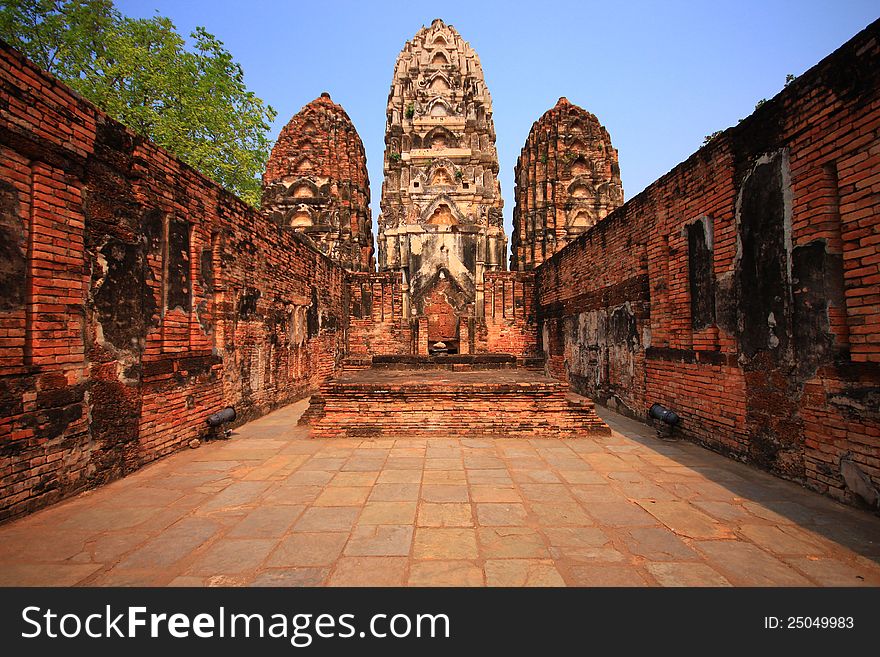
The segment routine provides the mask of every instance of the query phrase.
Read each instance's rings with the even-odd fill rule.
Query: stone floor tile
[[[549,587],[564,586],[565,582],[555,566],[552,560],[528,559],[502,559],[498,560],[487,560],[485,564],[486,582],[487,586],[512,587]]]
[[[290,534],[281,541],[266,562],[267,566],[272,567],[331,566],[341,554],[349,536],[349,532],[323,532],[317,533],[295,532]]]
[[[545,558],[551,556],[542,536],[536,530],[526,527],[514,527],[480,527],[478,531],[480,546],[480,554],[487,559],[498,558]]]
[[[413,558],[417,560],[436,559],[452,560],[463,559],[475,559],[478,555],[476,534],[473,528],[450,528],[416,527],[413,551]]]
[[[471,499],[475,502],[480,503],[500,503],[505,502],[516,503],[520,503],[524,500],[517,489],[511,486],[481,485],[469,485]]]
[[[539,525],[546,526],[589,526],[595,524],[593,520],[584,510],[582,506],[569,498],[570,501],[565,500],[558,502],[528,502],[529,509]]]
[[[230,575],[239,574],[254,570],[262,563],[279,541],[272,539],[229,539],[216,542],[198,555],[193,563],[188,569],[186,574],[208,576],[221,574]]]
[[[348,531],[352,529],[362,510],[358,507],[313,507],[306,509],[300,518],[293,526],[294,532],[321,532]]]
[[[572,586],[591,587],[642,587],[647,586],[651,583],[633,566],[614,565],[578,564],[570,567],[565,578],[567,583]]]
[[[698,560],[699,556],[678,537],[666,528],[635,527],[627,529],[623,535],[626,548],[630,553],[644,558],[651,561],[689,561]]]
[[[276,538],[282,536],[293,524],[299,517],[305,509],[305,505],[280,505],[276,506],[260,506],[256,508],[234,525],[226,535],[231,538]]]
[[[411,564],[408,581],[408,586],[425,587],[478,587],[484,585],[484,575],[482,569],[474,563],[467,561],[454,560],[436,561],[416,561]]]
[[[385,525],[390,524],[394,525],[405,524],[415,525],[417,502],[393,502],[367,502],[363,508],[358,523],[362,525]]]
[[[733,532],[683,500],[636,500],[636,503],[678,535],[696,539],[712,539],[733,538]]]
[[[416,483],[379,483],[374,486],[368,499],[371,501],[416,501],[419,496],[420,485]]]
[[[254,587],[311,587],[320,586],[325,583],[330,572],[330,568],[306,567],[297,568],[274,568],[265,570],[256,575],[249,584]]]
[[[465,503],[469,501],[469,496],[468,487],[463,484],[423,484],[421,490],[421,499],[427,502],[444,503],[454,502]]]
[[[693,546],[705,556],[708,564],[723,575],[735,586],[808,586],[812,582],[783,562],[750,543],[736,540],[719,540],[717,541],[696,541]]]
[[[47,587],[60,587],[73,586],[82,582],[103,567],[99,564],[48,564],[4,563],[0,571],[0,586]]]
[[[464,470],[425,470],[422,479],[422,484],[434,484],[457,485],[462,485],[467,483],[466,475]]]
[[[422,502],[418,508],[417,525],[425,527],[473,527],[474,523],[471,505],[466,503],[440,503]]]
[[[354,486],[371,486],[375,483],[381,471],[354,472],[340,472],[336,474],[330,482],[331,486],[343,487]]]
[[[412,545],[413,527],[410,523],[406,525],[358,525],[354,529],[344,551],[345,556],[408,556]]]
[[[328,582],[329,586],[380,587],[396,587],[405,585],[407,577],[408,559],[404,557],[359,557],[343,556],[337,562]]]
[[[362,506],[366,501],[372,491],[371,487],[343,487],[327,486],[319,495],[314,502],[314,506],[340,507],[341,506]]]
[[[730,582],[711,567],[701,563],[687,563],[663,562],[646,564],[647,570],[657,581],[663,587],[697,587],[701,586],[712,587],[726,587],[731,586]]]
[[[422,470],[409,470],[405,469],[399,470],[392,470],[386,469],[381,471],[377,479],[377,484],[419,484],[422,480]]]
[[[526,524],[528,515],[526,508],[523,504],[511,503],[480,503],[476,505],[477,521],[482,526],[521,526]]]

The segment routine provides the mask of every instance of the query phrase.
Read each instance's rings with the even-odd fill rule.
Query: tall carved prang
[[[418,318],[427,331],[428,347],[458,352],[460,317],[483,315],[483,278],[486,271],[505,270],[506,237],[502,226],[502,208],[491,101],[477,54],[452,26],[436,18],[428,28],[423,27],[405,46],[397,60],[387,106],[386,145],[378,238],[379,270],[403,271],[405,315]]]
[[[595,116],[562,97],[554,107],[546,112],[532,127],[515,168],[515,207],[513,217],[511,270],[532,270],[624,202],[617,152],[611,145],[610,135]]]
[[[294,116],[281,132],[271,154],[263,179],[262,209],[279,224],[302,234],[319,250],[347,269],[357,271],[370,271],[374,266],[369,183],[363,144],[352,122],[342,107],[331,100],[329,94],[323,93]]]

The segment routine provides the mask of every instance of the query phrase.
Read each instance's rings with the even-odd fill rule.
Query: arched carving
[[[452,178],[444,167],[440,167],[435,170],[431,176],[431,185],[437,185],[450,186],[454,184]]]
[[[438,50],[434,54],[431,60],[431,65],[438,66],[444,66],[449,64],[449,59],[443,51]]]
[[[420,221],[422,224],[435,225],[459,225],[469,223],[466,217],[464,216],[455,203],[445,192],[437,196],[425,209],[421,214]]]
[[[596,218],[594,214],[590,209],[584,208],[579,208],[572,211],[567,218],[567,226],[572,227],[576,227],[587,228],[593,226],[596,222]]]
[[[582,176],[574,180],[569,186],[567,191],[570,198],[595,198],[596,193],[593,187]]]
[[[302,133],[307,134],[313,134],[317,132],[317,128],[315,124],[311,119],[307,119],[303,124],[301,129]]]
[[[451,106],[447,100],[441,97],[434,97],[428,104],[428,114],[433,117],[453,116],[456,114],[455,109]]]
[[[450,130],[442,126],[436,126],[426,135],[423,141],[423,146],[435,150],[451,148],[456,148],[458,144],[456,137]]]
[[[294,198],[314,198],[319,196],[320,192],[317,186],[312,182],[308,180],[298,180],[289,189],[288,195]]]
[[[287,223],[289,227],[295,229],[308,227],[314,225],[314,216],[312,210],[306,206],[300,205],[289,212]]]
[[[592,168],[584,157],[576,157],[572,163],[570,169],[570,174],[573,176],[586,175],[592,173]]]
[[[298,173],[312,171],[314,168],[314,163],[306,156],[298,161],[293,170]]]
[[[451,88],[449,83],[444,76],[435,76],[431,81],[428,88],[433,91],[447,91]]]

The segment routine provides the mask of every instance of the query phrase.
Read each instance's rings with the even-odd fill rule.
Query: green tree
[[[243,70],[218,39],[199,26],[190,36],[190,48],[169,19],[158,16],[148,19],[133,19],[122,16],[110,0],[5,0],[0,7],[0,37],[120,121],[168,150],[253,205],[259,205],[261,175],[272,146],[267,134],[276,112],[245,87]]]

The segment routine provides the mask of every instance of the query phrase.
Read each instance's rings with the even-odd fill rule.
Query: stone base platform
[[[311,423],[313,438],[355,437],[458,436],[481,437],[574,437],[588,435],[610,435],[610,429],[596,414],[591,400],[572,394],[565,384],[533,370],[510,366],[464,370],[434,367],[402,368],[402,363],[383,365],[374,362],[371,368],[344,371],[323,385],[299,423]]]

